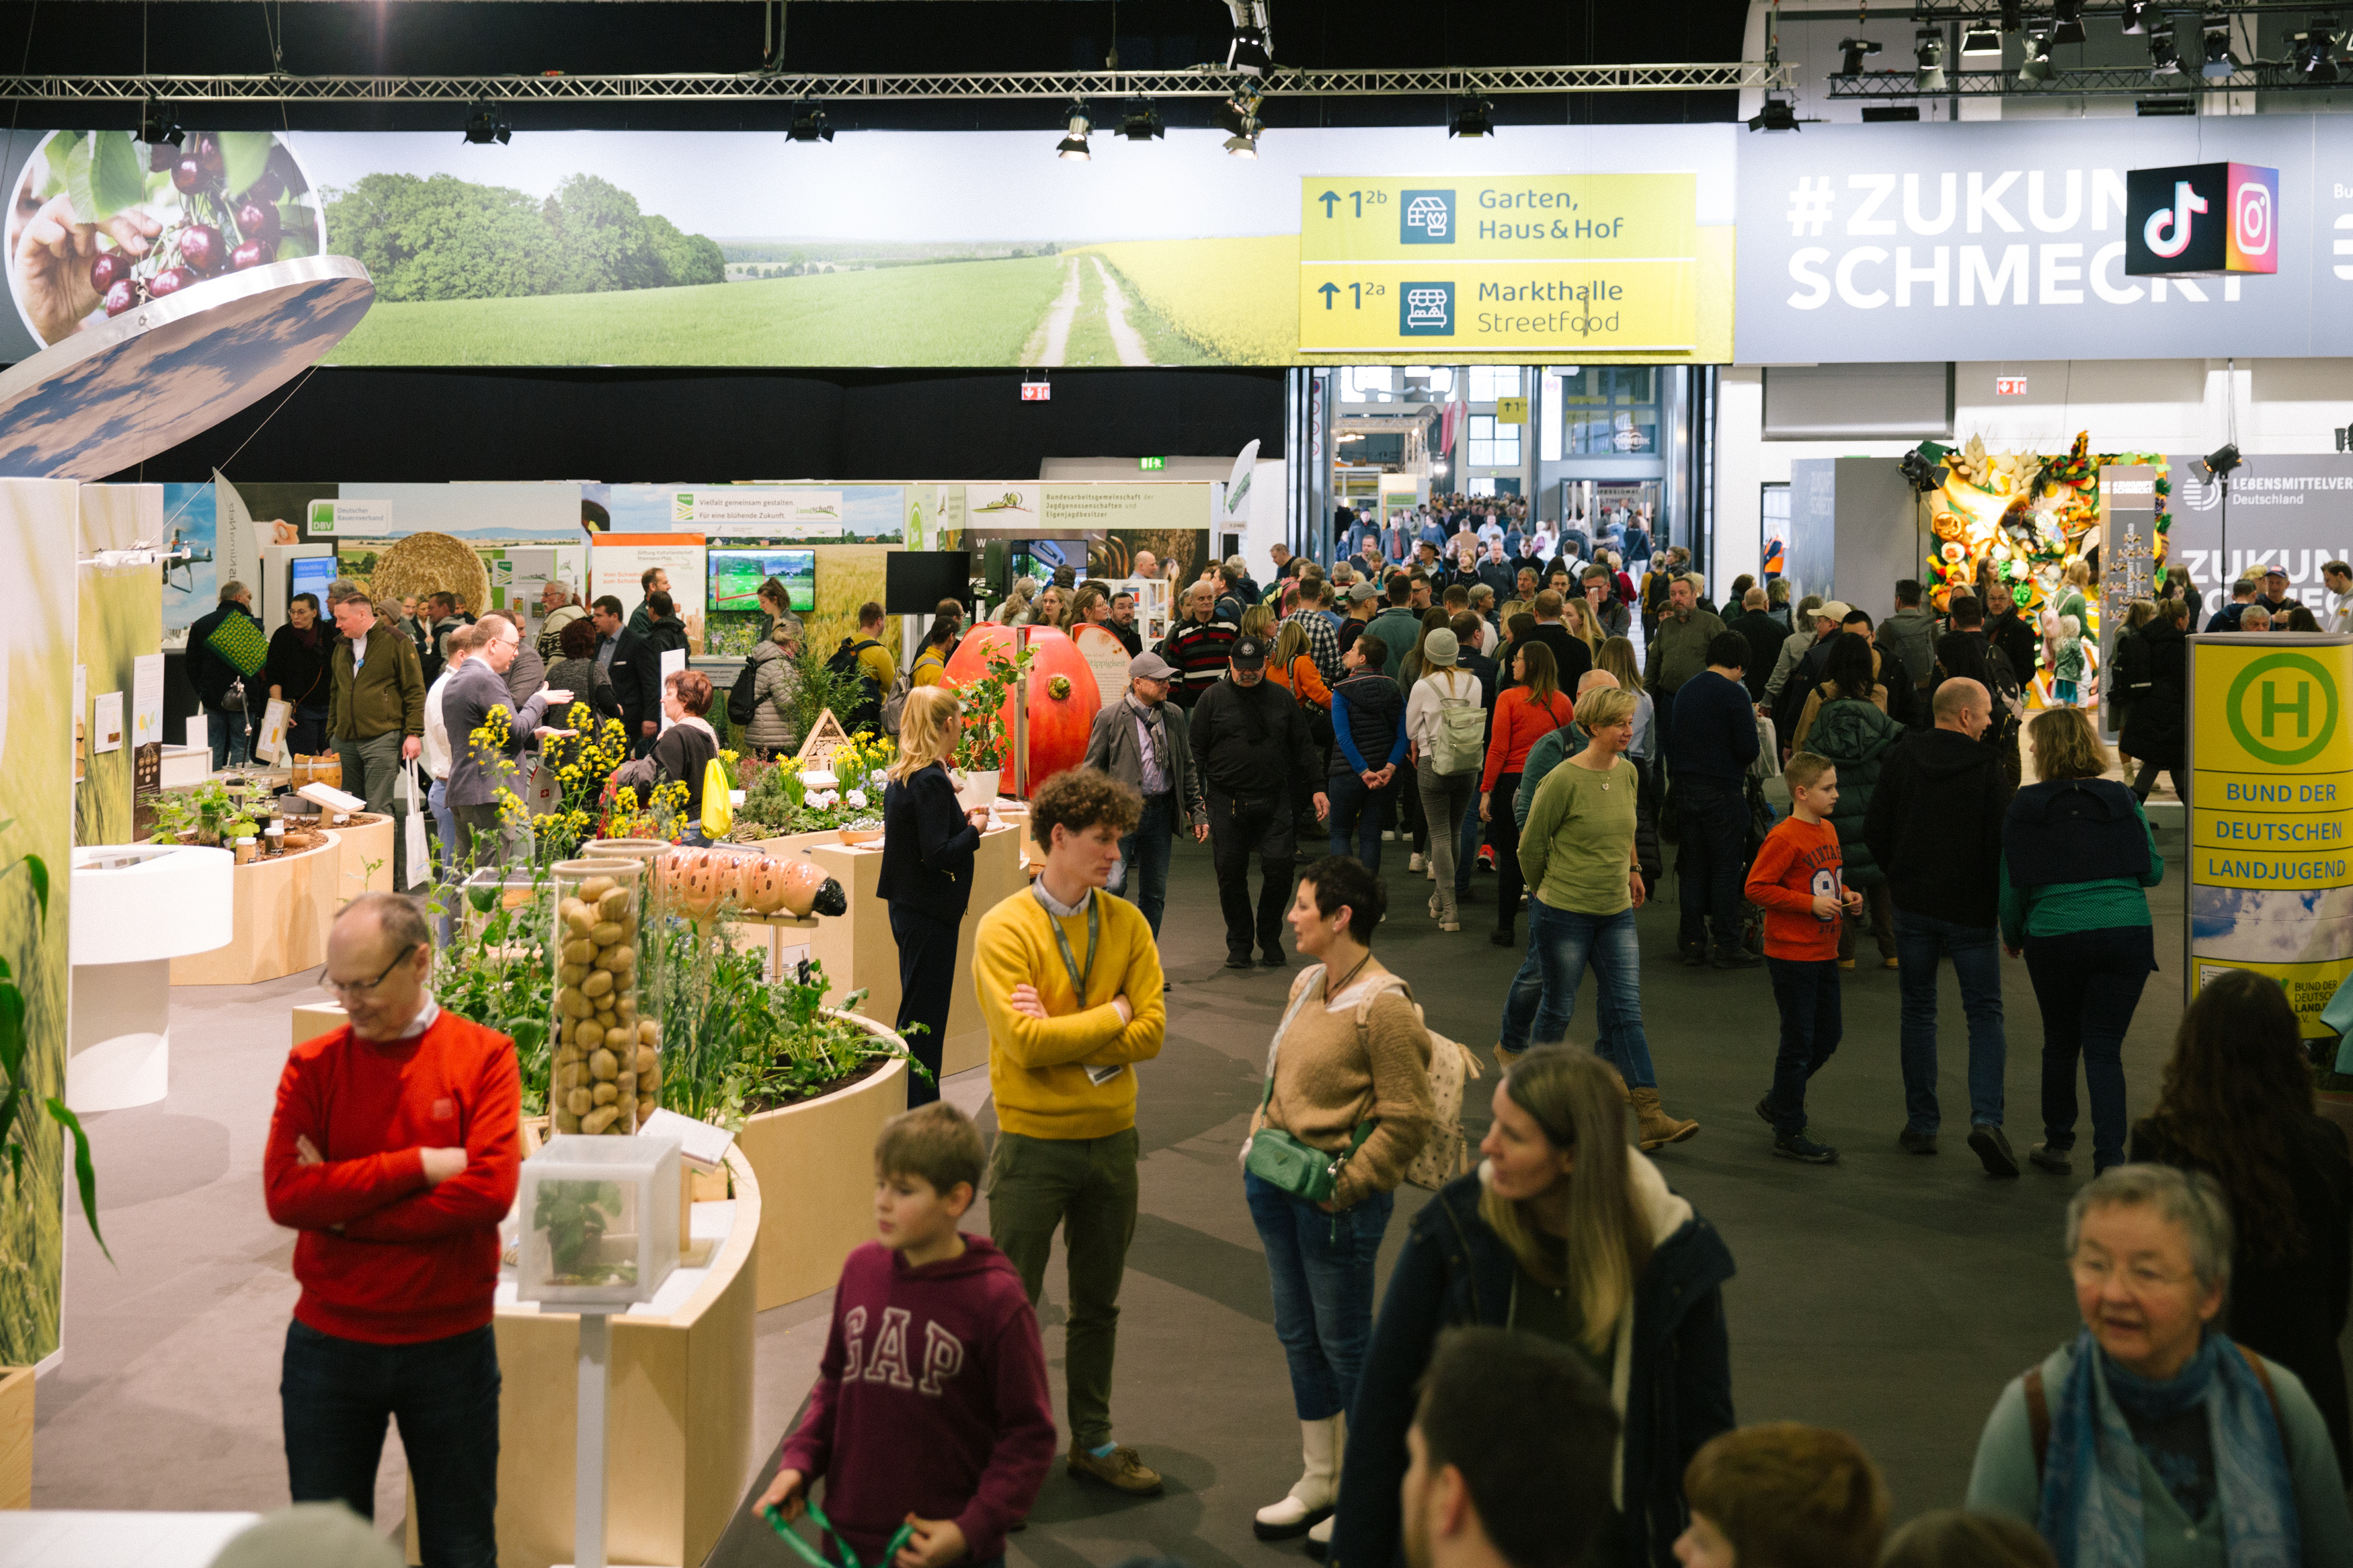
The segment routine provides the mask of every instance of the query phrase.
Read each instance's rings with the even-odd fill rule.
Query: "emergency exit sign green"
[[[1166,469],[1166,457],[1139,457],[1138,463],[1140,471],[1161,471]]]

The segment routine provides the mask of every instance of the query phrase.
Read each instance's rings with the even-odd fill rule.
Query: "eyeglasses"
[[[349,997],[372,992],[381,986],[396,967],[420,949],[417,943],[403,949],[375,978],[364,982],[346,982],[334,980],[327,975],[322,965],[320,979],[321,986],[335,994]]]
[[[2071,1268],[2078,1282],[2105,1286],[2120,1274],[2126,1289],[2137,1295],[2150,1294],[2178,1286],[2192,1276],[2168,1273],[2146,1261],[2121,1267],[2110,1258],[2078,1253],[2071,1261]]]

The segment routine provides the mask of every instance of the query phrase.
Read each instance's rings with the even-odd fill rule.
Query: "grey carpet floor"
[[[1961,1142],[1967,1120],[1958,992],[1944,975],[1946,1150],[1932,1159],[1900,1152],[1895,973],[1864,966],[1846,975],[1846,1040],[1809,1101],[1813,1130],[1843,1154],[1830,1169],[1778,1162],[1750,1108],[1769,1080],[1776,1022],[1764,974],[1684,970],[1673,958],[1674,905],[1663,900],[1642,914],[1646,1024],[1667,1105],[1703,1122],[1701,1135],[1658,1156],[1669,1180],[1723,1231],[1740,1268],[1727,1292],[1736,1405],[1742,1420],[1801,1419],[1852,1430],[1885,1468],[1899,1518],[1960,1500],[1978,1428],[2002,1383],[2071,1332],[2075,1319],[2058,1249],[2070,1179],[1989,1180]],[[291,1003],[313,993],[295,979],[249,990],[176,990],[174,1089],[164,1104],[95,1118],[101,1214],[118,1264],[110,1266],[78,1229],[69,1239],[65,1362],[41,1386],[35,1493],[38,1507],[269,1509],[286,1500],[276,1395],[277,1359],[291,1300],[290,1240],[262,1211],[258,1168]],[[1297,1435],[1260,1246],[1242,1204],[1235,1159],[1287,976],[1228,972],[1206,852],[1179,852],[1163,945],[1175,987],[1166,1049],[1142,1072],[1143,1205],[1124,1291],[1115,1413],[1119,1435],[1168,1478],[1165,1497],[1130,1500],[1053,1473],[1010,1557],[1043,1568],[1082,1568],[1149,1550],[1203,1565],[1269,1563],[1298,1552],[1251,1538],[1251,1511],[1282,1493],[1297,1471]],[[1411,982],[1434,1026],[1485,1048],[1519,954],[1489,944],[1493,879],[1481,877],[1461,933],[1440,933],[1419,910],[1429,888],[1391,845],[1395,913],[1379,943],[1384,961]],[[2161,965],[2135,1018],[2126,1054],[2134,1114],[2150,1105],[2182,997],[2179,830],[2164,832],[2168,879],[2152,894]],[[762,1448],[780,1442],[804,1396],[822,1348],[829,1301],[821,1297],[761,1315],[756,1410]],[[2022,963],[2007,963],[2008,1126],[2020,1155],[2038,1135],[2040,1024]],[[755,1521],[741,1516],[711,1561],[731,1565],[797,1562]],[[1059,1402],[1062,1279],[1056,1265],[1043,1317]],[[378,1518],[388,1530],[400,1514],[397,1442],[388,1444]],[[984,1074],[950,1081],[949,1095],[987,1121]],[[1389,1255],[1422,1196],[1408,1188],[1390,1231]],[[1588,982],[1570,1037],[1591,1039]]]

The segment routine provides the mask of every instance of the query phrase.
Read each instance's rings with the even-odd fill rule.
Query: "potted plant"
[[[982,675],[960,686],[964,723],[955,760],[960,796],[967,805],[991,803],[999,794],[1006,752],[1009,743],[1005,717],[1007,693],[1025,677],[1034,658],[1034,650],[1024,647],[1009,658],[1002,651],[991,653]]]

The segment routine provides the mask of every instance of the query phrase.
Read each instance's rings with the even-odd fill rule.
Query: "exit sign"
[[[1163,471],[1166,468],[1166,457],[1143,457],[1138,459],[1139,469],[1145,471]]]
[[[2028,378],[2022,376],[1997,376],[1995,385],[1996,396],[2024,396],[2028,395]]]
[[[1050,383],[1042,381],[1026,381],[1021,384],[1020,395],[1021,400],[1027,402],[1050,401]]]

